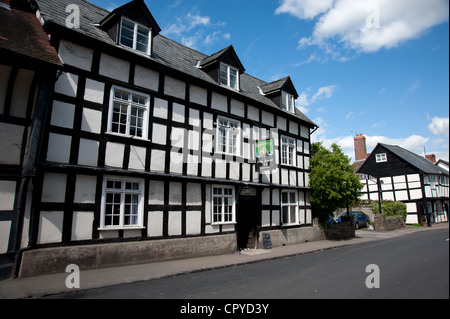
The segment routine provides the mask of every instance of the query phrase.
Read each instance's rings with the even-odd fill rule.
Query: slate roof
[[[288,81],[289,81],[292,86],[295,92],[295,96],[296,98],[299,96],[295,89],[289,76],[286,77],[270,83],[265,84],[261,86],[260,87],[262,91],[265,95],[268,95],[274,92],[280,91]]]
[[[0,7],[0,21],[1,25],[0,32],[0,51],[7,53],[12,53],[20,59],[20,57],[30,58],[34,61],[42,62],[46,65],[50,65],[62,67],[62,64],[54,47],[51,46],[47,35],[42,28],[42,26],[34,14],[16,9],[7,10]]]
[[[410,164],[415,167],[419,170],[426,174],[430,174],[441,175],[443,174],[448,175],[448,172],[445,171],[437,166],[429,160],[421,156],[407,150],[399,146],[395,145],[389,145],[380,143],[379,145],[383,147]]]
[[[107,33],[97,26],[110,12],[102,8],[96,6],[84,0],[36,0],[42,16],[46,22],[50,21],[61,26],[65,27],[65,21],[68,15],[65,11],[66,7],[70,4],[78,5],[80,9],[80,29],[73,29],[84,35],[113,46],[117,46]],[[220,85],[198,67],[196,67],[199,62],[208,58],[209,56],[187,47],[160,34],[154,37],[153,52],[152,56],[144,56],[147,58],[201,80],[217,85]],[[240,94],[270,107],[275,108],[284,112],[289,116],[289,112],[283,110],[271,100],[259,93],[258,87],[269,84],[246,73],[243,73],[240,78]],[[317,127],[317,125],[296,108],[295,111],[295,116],[309,124],[313,127]],[[124,50],[131,51],[127,48],[120,46]],[[138,52],[133,53],[143,56],[144,55]]]

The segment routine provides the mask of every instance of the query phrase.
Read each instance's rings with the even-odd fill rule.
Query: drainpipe
[[[29,184],[37,175],[39,167],[39,161],[41,157],[41,152],[42,142],[45,130],[45,126],[54,85],[54,79],[50,76],[44,75],[41,80],[35,107],[34,116],[32,122],[32,128],[30,136],[28,152],[22,173],[22,178],[19,193],[19,199],[17,207],[17,211],[16,236],[14,244],[14,250],[16,253],[14,265],[14,272],[13,277],[18,278],[23,252],[30,250],[35,246],[34,237],[34,224],[37,222],[34,217],[33,210],[31,210],[29,228],[29,239],[28,246],[21,249],[21,245],[26,202]]]

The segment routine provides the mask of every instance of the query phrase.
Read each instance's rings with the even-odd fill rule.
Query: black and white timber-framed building
[[[313,228],[308,182],[311,135],[317,126],[296,108],[294,102],[299,95],[289,77],[268,83],[247,74],[233,46],[208,56],[177,43],[160,34],[161,30],[143,0],[135,0],[110,12],[83,0],[13,0],[9,12],[22,12],[33,15],[39,21],[59,59],[44,65],[44,74],[50,76],[41,107],[43,112],[32,111],[40,100],[32,99],[40,80],[36,77],[23,78],[31,71],[17,59],[1,58],[0,64],[0,140],[2,151],[0,158],[0,254],[18,255],[25,270],[37,265],[26,267],[26,256],[33,254],[36,262],[40,252],[49,251],[59,256],[67,256],[77,247],[120,245],[112,255],[123,264],[141,257],[132,253],[137,242],[149,244],[178,239],[191,254],[231,252],[235,248],[255,247],[262,231],[284,232],[286,243],[310,240],[303,233]],[[270,140],[266,155],[273,161],[269,168],[261,167],[255,144]],[[26,174],[27,163],[23,158],[35,151],[31,174]],[[39,114],[43,121],[30,136],[30,128]],[[100,259],[108,266],[106,252]],[[79,24],[71,15],[79,12]],[[130,250],[120,255],[120,246]],[[26,98],[24,106],[15,101]],[[160,254],[171,255],[161,247]]]
[[[449,202],[449,171],[425,158],[396,145],[390,145],[379,143],[368,156],[365,149],[365,138],[362,134],[355,138],[355,151],[357,162],[357,169],[364,187],[361,191],[362,200],[376,201],[380,200],[391,201],[400,201],[405,203],[407,207],[407,215],[406,224],[439,223],[448,222]]]

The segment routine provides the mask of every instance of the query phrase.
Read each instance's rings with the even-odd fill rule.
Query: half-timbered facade
[[[38,177],[38,165],[41,147],[43,139],[42,133],[57,73],[62,67],[56,51],[49,43],[47,34],[43,30],[41,24],[25,3],[18,1],[0,0],[0,163],[0,256],[4,256],[8,252],[12,255],[28,244],[28,228],[34,187]]]
[[[358,170],[364,186],[361,199],[375,201],[379,200],[398,201],[406,203],[407,207],[407,224],[418,224],[427,222],[427,214],[429,222],[439,223],[448,221],[449,197],[449,173],[426,158],[413,153],[398,146],[388,145],[379,143]]]
[[[317,126],[296,108],[294,102],[299,95],[289,77],[268,84],[248,74],[232,45],[212,55],[206,55],[179,44],[160,34],[160,27],[142,0],[135,0],[111,12],[81,0],[36,0],[31,7],[42,24],[64,67],[57,75],[43,127],[37,172],[32,189],[28,194],[22,236],[16,246],[28,249],[125,242],[191,238],[205,238],[211,243],[231,240],[236,248],[255,247],[260,230],[301,230],[313,227],[308,184],[310,149],[310,135]],[[4,140],[11,122],[1,114],[2,128],[0,141]],[[1,185],[17,195],[18,181]],[[10,200],[7,209],[12,212],[16,208]],[[205,248],[220,253],[220,246]],[[0,253],[14,252],[11,246]],[[2,90],[1,101],[6,100]],[[261,143],[267,146],[261,151]]]

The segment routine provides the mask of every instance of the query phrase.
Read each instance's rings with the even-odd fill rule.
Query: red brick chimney
[[[361,161],[365,161],[367,157],[366,137],[362,134],[358,134],[354,139],[355,149],[355,162]]]
[[[432,162],[434,163],[432,164],[436,164],[436,158],[435,154],[428,154],[430,155],[425,155],[426,158]]]

